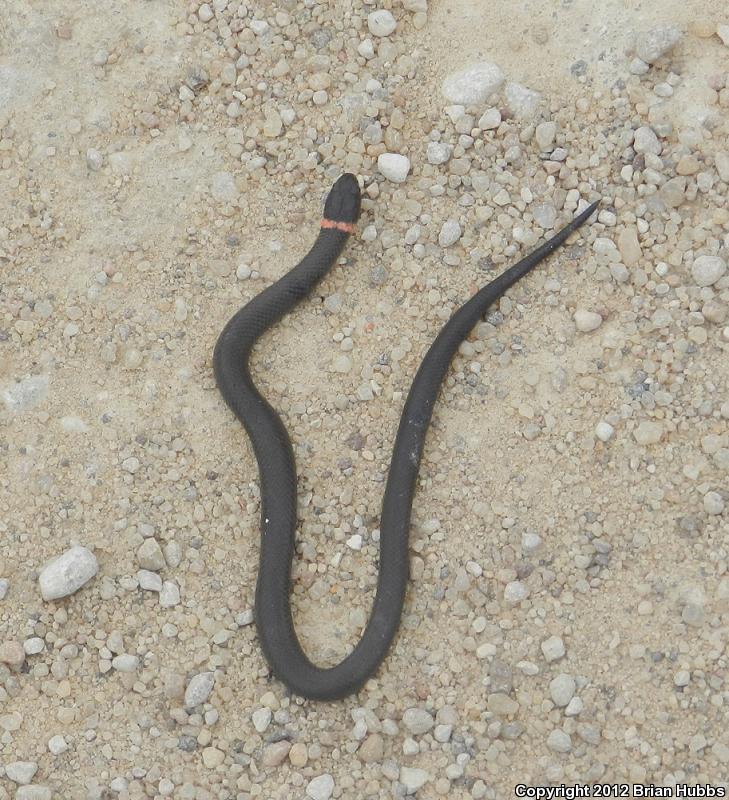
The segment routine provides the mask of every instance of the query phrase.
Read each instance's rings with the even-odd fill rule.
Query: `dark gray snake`
[[[290,575],[297,524],[297,482],[295,460],[289,436],[279,416],[254,385],[247,365],[255,342],[316,287],[336,262],[360,214],[360,188],[354,175],[344,174],[336,181],[327,197],[319,236],[310,251],[290,272],[260,293],[232,317],[220,335],[214,350],[214,371],[220,392],[250,436],[259,469],[261,500],[261,529],[260,558],[255,601],[255,619],[261,648],[274,674],[299,696],[323,700],[339,699],[359,689],[383,661],[399,626],[408,580],[408,539],[412,502],[426,434],[442,380],[458,347],[494,301],[561,244],[591,216],[598,203],[593,203],[546,243],[484,287],[456,311],[437,336],[420,365],[405,402],[395,442],[384,495],[380,524],[379,576],[370,619],[357,645],[343,661],[331,668],[319,668],[307,658],[295,633],[290,603]]]

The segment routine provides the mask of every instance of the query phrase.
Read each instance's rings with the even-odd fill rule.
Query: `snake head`
[[[336,180],[325,201],[324,215],[325,219],[335,222],[354,223],[359,218],[361,206],[361,192],[356,177],[350,173],[345,173]]]

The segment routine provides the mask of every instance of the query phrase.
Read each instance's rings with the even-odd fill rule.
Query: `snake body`
[[[295,459],[289,436],[278,414],[258,391],[250,375],[249,360],[254,343],[317,286],[337,260],[360,214],[360,188],[354,175],[344,174],[335,182],[327,198],[320,232],[310,251],[293,269],[259,294],[233,316],[220,335],[214,350],[214,370],[220,393],[248,432],[259,468],[261,503],[260,557],[255,600],[255,620],[260,644],[273,673],[298,695],[319,700],[338,699],[358,690],[383,661],[399,626],[408,580],[408,539],[412,504],[425,438],[440,386],[456,350],[494,301],[561,244],[592,215],[597,203],[591,205],[548,241],[479,291],[456,311],[437,336],[420,365],[405,402],[396,437],[381,511],[379,573],[371,615],[358,643],[345,659],[331,668],[318,667],[305,655],[294,629],[290,601],[290,577],[297,523],[297,483]]]

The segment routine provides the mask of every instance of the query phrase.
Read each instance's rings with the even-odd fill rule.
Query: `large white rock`
[[[396,27],[396,21],[390,11],[384,9],[380,9],[372,12],[368,15],[367,20],[368,28],[371,34],[380,37],[386,37],[395,31]]]
[[[717,256],[701,255],[696,258],[693,263],[691,269],[692,275],[695,282],[698,286],[703,287],[711,286],[724,276],[727,270],[726,262],[722,258]]]
[[[40,573],[38,580],[43,599],[47,601],[63,598],[76,592],[96,575],[98,571],[98,562],[93,553],[85,547],[76,545],[65,552],[60,556],[47,563]]]
[[[410,169],[410,161],[407,157],[400,154],[392,153],[383,153],[378,156],[378,168],[384,177],[393,182],[397,183],[401,183],[405,181]]]
[[[488,98],[501,87],[504,81],[504,75],[498,65],[488,62],[481,62],[451,74],[443,81],[442,92],[444,96],[451,104],[478,105],[485,103]]]
[[[673,26],[662,26],[654,28],[649,31],[639,34],[636,40],[636,52],[640,59],[649,64],[653,63],[677,44],[682,39],[682,32],[677,28]]]

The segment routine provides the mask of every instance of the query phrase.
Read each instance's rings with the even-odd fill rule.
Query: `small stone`
[[[541,152],[549,151],[554,143],[556,135],[557,127],[556,123],[552,121],[546,121],[537,125],[535,132],[535,138]]]
[[[696,284],[701,287],[711,286],[723,277],[727,270],[726,262],[721,257],[717,256],[702,255],[694,259],[691,269],[692,276]]]
[[[86,153],[86,162],[88,167],[93,171],[99,171],[103,165],[103,156],[97,149],[89,148]]]
[[[164,581],[162,587],[159,597],[160,606],[165,607],[173,607],[180,604],[180,593],[178,585],[172,581]]]
[[[19,671],[25,661],[26,654],[23,647],[20,643],[13,641],[7,641],[0,644],[0,664],[7,664],[12,670]]]
[[[9,588],[9,583],[7,579],[0,579],[0,602],[6,598]]]
[[[683,204],[685,200],[685,196],[687,184],[687,179],[681,175],[667,180],[660,189],[659,194],[660,198],[668,208],[676,208]]]
[[[486,110],[478,121],[478,127],[482,130],[493,130],[498,128],[502,121],[502,116],[498,108],[491,108]]]
[[[427,13],[428,7],[427,0],[402,0],[403,8],[408,11],[414,12]]]
[[[628,267],[632,267],[637,265],[642,256],[642,250],[639,243],[637,229],[632,226],[628,226],[621,231],[618,237],[618,247],[623,265]]]
[[[122,463],[122,468],[127,472],[131,474],[135,474],[139,470],[141,463],[138,458],[133,456],[125,459]]]
[[[609,441],[612,437],[614,433],[614,427],[605,421],[600,421],[595,428],[595,434],[598,439],[603,442]]]
[[[377,164],[380,172],[387,179],[395,183],[401,183],[405,181],[410,169],[410,161],[407,157],[400,154],[392,153],[383,153],[378,156]]]
[[[214,17],[214,13],[212,9],[208,3],[204,3],[199,7],[198,11],[198,15],[199,19],[203,22],[208,22]]]
[[[500,88],[504,81],[504,74],[497,65],[487,62],[481,62],[451,74],[443,81],[442,92],[447,101],[453,104],[470,105],[478,106],[486,102],[490,96]]]
[[[536,114],[539,108],[542,98],[541,94],[520,84],[512,82],[508,84],[505,89],[505,95],[508,106],[514,116],[519,119],[526,120],[533,118]]]
[[[28,655],[36,655],[42,652],[45,648],[45,643],[43,639],[39,637],[31,637],[23,643],[24,652]]]
[[[729,153],[720,151],[715,154],[715,165],[720,178],[723,182],[729,183]]]
[[[137,572],[137,579],[139,583],[139,587],[143,590],[147,591],[160,592],[162,588],[162,578],[155,572],[146,569],[142,569]]]
[[[527,585],[521,581],[518,580],[507,583],[504,590],[504,600],[510,604],[515,605],[526,599],[529,595],[529,589]]]
[[[680,670],[674,674],[674,685],[678,687],[684,687],[688,685],[690,681],[690,672],[686,670]]]
[[[351,370],[352,366],[352,361],[350,357],[344,354],[339,354],[333,361],[332,367],[335,372],[345,374]]]
[[[36,376],[30,376],[5,388],[3,392],[3,400],[8,410],[17,413],[21,413],[38,405],[44,401],[48,395],[49,379],[45,374]]]
[[[490,712],[500,716],[511,716],[517,713],[519,709],[519,704],[512,698],[508,695],[502,692],[493,692],[487,696],[487,708]]]
[[[440,142],[429,142],[426,155],[428,162],[433,165],[440,165],[448,162],[451,157],[453,146],[449,144]]]
[[[566,753],[570,752],[572,748],[572,744],[570,735],[560,729],[554,729],[549,735],[547,739],[547,744],[549,748],[555,752],[562,753]]]
[[[330,774],[326,773],[312,779],[307,785],[306,790],[306,795],[314,800],[329,800],[334,790],[334,779]]]
[[[655,444],[661,441],[664,432],[662,423],[648,420],[643,420],[634,431],[634,437],[637,443],[641,445],[648,445]]]
[[[575,693],[576,687],[576,683],[573,677],[562,672],[550,682],[550,694],[554,704],[558,707],[565,707],[572,699]]]
[[[213,769],[223,764],[225,759],[225,755],[222,751],[215,747],[205,747],[202,752],[202,759],[206,768]]]
[[[577,330],[585,333],[597,330],[601,325],[603,321],[601,315],[595,312],[584,309],[578,309],[574,314],[574,319]]]
[[[278,137],[281,133],[283,129],[283,122],[281,117],[275,109],[269,109],[264,118],[263,132],[266,137],[273,138]]]
[[[5,765],[5,773],[12,782],[24,786],[32,781],[35,774],[38,770],[38,765],[33,761],[13,761]]]
[[[438,239],[439,245],[442,247],[447,247],[456,243],[462,237],[462,230],[458,221],[454,219],[449,219],[444,222],[441,228]]]
[[[214,174],[211,184],[211,193],[214,200],[220,203],[231,203],[238,199],[239,193],[233,174],[226,171],[221,171]]]
[[[553,204],[547,202],[535,204],[530,208],[534,219],[543,229],[548,230],[553,228],[557,219],[557,211]]]
[[[402,718],[403,723],[410,733],[414,735],[421,735],[433,728],[434,722],[432,715],[426,710],[415,707],[410,707],[404,712]]]
[[[400,768],[399,779],[405,788],[406,795],[414,794],[430,780],[430,774],[425,770],[418,768],[404,766]]]
[[[368,14],[367,21],[368,29],[372,35],[380,37],[386,37],[395,31],[397,23],[391,12],[385,9],[379,9]]]
[[[49,739],[47,743],[48,749],[53,755],[59,755],[67,751],[69,747],[63,736],[59,734],[60,735],[55,735]]]
[[[652,128],[646,126],[642,126],[635,130],[633,147],[636,153],[651,153],[655,155],[660,155],[662,148],[661,144]]]
[[[251,718],[254,726],[257,732],[262,733],[268,728],[272,718],[272,711],[268,708],[260,708],[253,712]]]
[[[112,660],[112,666],[116,671],[128,673],[136,672],[139,666],[139,660],[137,657],[130,654],[122,654],[114,657]]]
[[[276,767],[281,765],[286,759],[291,748],[291,743],[285,740],[272,743],[264,749],[262,757],[262,762],[265,767]]]
[[[560,659],[565,655],[566,651],[564,643],[560,636],[552,636],[541,643],[541,650],[546,660],[551,663]]]
[[[98,573],[98,562],[93,553],[85,547],[76,545],[45,565],[41,571],[38,578],[41,594],[44,600],[48,601],[66,597],[74,593],[91,580]]]
[[[308,761],[308,753],[306,745],[300,742],[294,744],[289,752],[289,760],[292,766],[299,768],[305,767]]]
[[[638,35],[636,41],[636,52],[639,58],[649,64],[653,64],[678,43],[682,37],[682,32],[677,28],[673,26],[662,26],[654,28],[647,32]]]
[[[142,569],[157,572],[165,568],[166,564],[162,550],[156,539],[151,537],[144,540],[137,551],[137,561]]]
[[[382,760],[384,752],[384,742],[382,736],[376,732],[366,737],[357,751],[358,757],[365,763],[378,763]]]
[[[714,491],[709,491],[704,495],[703,502],[703,506],[706,513],[713,516],[719,515],[725,510],[725,501],[719,493]]]
[[[214,686],[215,680],[215,674],[211,671],[206,671],[193,676],[190,680],[185,691],[184,699],[185,707],[190,709],[205,703],[208,699]]]

